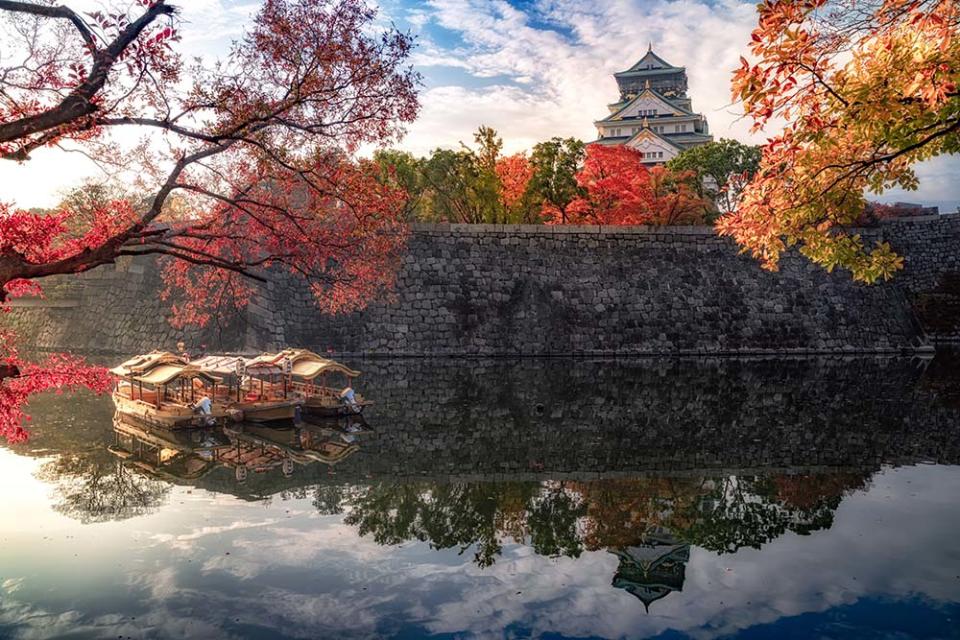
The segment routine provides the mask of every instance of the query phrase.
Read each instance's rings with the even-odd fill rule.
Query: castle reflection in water
[[[254,425],[169,432],[110,416],[109,399],[43,398],[33,410],[40,424],[52,424],[80,406],[76,429],[42,428],[24,451],[58,455],[43,466],[42,477],[57,486],[57,510],[86,522],[137,517],[163,506],[171,485],[186,485],[250,500],[309,498],[320,514],[343,514],[343,521],[381,545],[396,545],[413,540],[428,542],[432,548],[469,551],[479,567],[494,565],[506,544],[526,545],[541,556],[578,558],[583,552],[606,550],[618,558],[612,585],[638,598],[645,607],[683,589],[686,567],[693,547],[723,555],[745,547],[760,548],[788,532],[804,535],[831,527],[836,510],[846,495],[866,488],[882,467],[926,461],[954,464],[960,459],[956,374],[941,364],[898,359],[810,360],[546,361],[376,361],[365,364],[367,390],[378,399],[366,420],[273,427]]]

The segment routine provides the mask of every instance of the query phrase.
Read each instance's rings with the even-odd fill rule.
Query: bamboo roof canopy
[[[245,370],[251,373],[268,374],[279,374],[283,371],[278,365],[266,362],[259,362],[257,357],[251,360],[238,356],[208,356],[190,362],[191,365],[212,373],[220,375],[236,375],[238,363],[242,363]]]
[[[133,377],[133,380],[147,384],[156,385],[160,385],[167,384],[179,378],[203,378],[211,382],[216,382],[220,381],[197,367],[186,365],[181,365],[165,364],[155,367],[145,374],[140,376]]]
[[[329,373],[342,373],[349,377],[358,377],[361,373],[331,359],[325,358],[311,351],[304,349],[286,349],[276,353],[265,353],[248,362],[253,363],[266,363],[282,367],[283,359],[289,359],[292,364],[292,375],[307,380],[312,380],[322,374]]]
[[[150,353],[134,357],[110,370],[113,375],[149,385],[164,385],[178,379],[185,379],[202,378],[210,382],[219,382],[219,380],[195,366],[187,364],[180,357],[168,352],[160,351],[154,351]]]
[[[167,351],[156,351],[133,357],[109,371],[116,376],[151,385],[165,385],[179,378],[203,378],[211,382],[220,383],[223,379],[214,376],[227,377],[237,375],[238,368],[251,375],[281,375],[285,373],[285,365],[289,363],[291,375],[303,380],[312,381],[322,375],[330,373],[341,373],[350,378],[358,377],[362,373],[331,359],[325,358],[306,349],[287,349],[276,353],[265,353],[253,358],[247,358],[237,355],[211,355],[186,363],[181,357]]]
[[[161,364],[184,364],[181,357],[166,351],[155,350],[150,353],[136,356],[124,362],[110,370],[110,373],[122,377],[126,377],[145,372]]]

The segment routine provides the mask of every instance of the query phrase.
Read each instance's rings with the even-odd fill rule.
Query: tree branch
[[[246,266],[234,264],[217,260],[201,258],[191,254],[183,253],[169,248],[161,247],[137,251],[126,249],[117,252],[116,256],[166,255],[193,264],[200,266],[206,266],[223,269],[237,273],[240,275],[262,283],[268,282],[267,278],[255,274],[248,270]]]
[[[52,6],[38,5],[31,3],[8,0],[0,0],[0,10],[23,13],[45,17],[66,19],[73,23],[83,39],[95,52],[96,44],[94,36],[85,23],[74,11],[64,5]]]
[[[56,106],[37,114],[29,116],[0,125],[0,143],[22,141],[32,135],[74,123],[96,112],[99,108],[94,99],[103,87],[113,66],[127,48],[158,16],[174,14],[174,8],[164,4],[164,0],[160,0],[138,19],[127,26],[106,49],[97,50],[94,55],[95,61],[86,80],[69,94]],[[25,147],[0,155],[0,157],[25,162],[29,157]]]

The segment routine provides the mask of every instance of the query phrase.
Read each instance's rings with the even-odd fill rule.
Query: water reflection
[[[473,636],[528,635],[641,637],[673,630],[705,638],[821,614],[818,625],[863,602],[887,612],[903,606],[931,628],[930,637],[948,637],[960,597],[960,543],[952,532],[960,523],[960,507],[951,496],[960,485],[960,404],[954,401],[958,378],[949,365],[924,366],[914,360],[851,360],[608,362],[411,361],[366,363],[368,385],[382,399],[366,416],[375,432],[346,423],[167,431],[114,418],[108,399],[45,397],[31,408],[38,422],[32,442],[14,448],[18,455],[43,457],[35,476],[53,490],[49,506],[58,513],[108,530],[110,521],[127,520],[151,542],[127,542],[126,553],[155,568],[163,586],[98,566],[105,579],[131,582],[138,595],[180,620],[198,620],[201,599],[218,603],[224,619],[203,618],[204,627],[240,636],[316,637],[316,623],[332,636]],[[0,580],[20,581],[6,601],[36,603],[61,614],[65,605],[44,590],[71,578],[55,571],[47,578],[0,554]],[[73,611],[99,610],[90,596],[70,595]],[[10,635],[14,617],[0,606],[0,636]],[[795,635],[850,636],[830,626]],[[28,558],[42,558],[43,548],[21,540]],[[880,637],[873,614],[858,623]],[[93,637],[119,627],[98,620]],[[907,624],[905,635],[922,635],[918,626]],[[269,594],[270,607],[251,594]]]
[[[119,463],[112,463],[96,455],[66,453],[44,464],[38,472],[38,478],[56,485],[55,499],[52,506],[56,511],[85,523],[91,523],[132,518],[154,512],[163,505],[170,491],[168,483],[136,472]]]
[[[118,412],[113,417],[114,444],[108,448],[115,456],[155,476],[175,482],[194,481],[201,479],[217,467],[232,469],[238,483],[246,481],[249,472],[264,473],[279,468],[285,477],[292,476],[297,465],[307,465],[317,462],[331,466],[343,461],[359,449],[358,438],[373,431],[360,416],[279,426],[266,426],[252,423],[185,429],[165,429]]]
[[[613,586],[627,591],[639,599],[648,613],[652,603],[665,597],[675,591],[682,591],[687,563],[690,557],[690,545],[677,538],[667,529],[657,528],[649,533],[634,546],[610,550],[619,558],[619,564],[613,580]]]
[[[383,483],[356,488],[342,496],[334,511],[348,513],[343,521],[381,545],[397,545],[414,540],[428,543],[433,549],[473,550],[472,560],[482,568],[496,563],[506,542],[523,544],[544,557],[578,557],[585,551],[607,550],[621,560],[612,584],[639,597],[646,605],[683,586],[684,567],[691,545],[721,554],[734,553],[744,547],[758,549],[788,532],[803,535],[831,527],[835,511],[846,493],[865,487],[869,472],[808,475],[774,475],[674,478],[657,477],[584,481],[440,483]]]

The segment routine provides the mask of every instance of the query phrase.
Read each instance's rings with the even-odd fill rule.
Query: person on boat
[[[177,350],[180,354],[180,358],[186,363],[190,363],[190,357],[185,348],[185,344],[182,340],[177,343]]]
[[[204,396],[194,404],[194,411],[200,414],[204,421],[209,426],[215,424],[215,420],[212,416],[212,401],[208,396]]]
[[[340,394],[341,401],[355,412],[359,412],[359,407],[355,397],[355,393],[352,387],[346,387]]]

